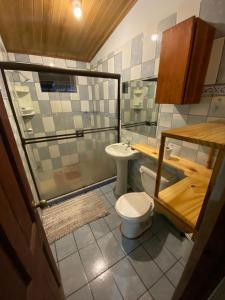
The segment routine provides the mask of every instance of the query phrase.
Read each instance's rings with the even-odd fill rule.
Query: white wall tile
[[[99,98],[99,85],[96,84],[95,87],[95,99],[98,100]]]
[[[181,5],[178,7],[177,12],[177,23],[178,23],[185,20],[186,19],[194,15],[194,16],[198,17],[199,16],[200,8],[200,4],[201,0],[190,0],[186,1],[183,1]]]
[[[155,66],[154,75],[157,76],[158,76],[159,64],[159,60],[161,59],[158,58],[156,59],[155,60]]]
[[[192,115],[205,115],[205,117],[208,113],[211,102],[211,97],[202,97],[200,103],[198,104],[194,104],[190,105],[190,107],[189,114]]]
[[[161,104],[160,107],[160,111],[163,112],[173,113],[174,107],[174,105],[172,104]]]
[[[131,80],[137,79],[141,78],[141,64],[136,66],[135,66],[131,68]]]
[[[158,121],[159,126],[171,128],[172,114],[170,113],[160,113],[159,116],[159,123]]]
[[[29,55],[30,61],[31,63],[36,64],[43,64],[42,56],[33,55]]]
[[[108,72],[113,73],[114,73],[114,57],[113,57],[109,59],[108,62]]]
[[[175,127],[181,127],[186,125],[187,121],[187,116],[185,115],[173,114],[172,125],[173,129]]]
[[[60,156],[59,147],[58,145],[53,145],[49,146],[50,157],[52,158],[56,158]]]
[[[72,60],[66,60],[66,67],[74,69],[76,68],[76,61]]]
[[[131,64],[131,41],[125,45],[124,46],[122,52],[122,68],[123,70],[126,69],[130,68]]]
[[[99,101],[100,105],[100,112],[104,112],[104,100],[101,100]]]
[[[79,90],[78,88],[76,93],[70,93],[70,96],[71,100],[80,100]]]
[[[93,87],[89,85],[88,88],[89,99],[93,100],[92,88]]]
[[[36,91],[38,99],[39,100],[49,100],[49,94],[45,92],[43,92],[42,93],[41,88],[39,83],[35,83]]]
[[[84,128],[83,127],[83,121],[81,116],[76,116],[72,119],[74,119],[74,125],[76,129]]]
[[[104,94],[103,92],[104,98],[104,99],[108,99],[109,97],[109,82],[108,81],[104,81],[103,84],[103,88]]]
[[[53,113],[58,113],[63,111],[62,108],[62,104],[60,100],[56,100],[58,101],[50,101],[51,109]]]
[[[210,60],[209,63],[206,76],[205,79],[205,84],[214,84],[216,83],[217,75],[219,70],[221,58],[222,56],[225,38],[223,36],[222,38],[216,39],[214,40],[211,52]]]
[[[20,81],[23,82],[27,81],[30,82],[34,82],[33,76],[32,72],[28,71],[19,71],[18,74],[19,72]]]
[[[84,112],[89,112],[90,110],[89,103],[90,102],[86,100],[82,100],[81,103],[81,111]]]
[[[15,54],[13,53],[8,53],[9,62],[10,61],[15,61]]]
[[[48,171],[53,169],[53,167],[51,159],[45,159],[47,160],[42,160],[41,163],[43,171]]]
[[[114,113],[116,112],[116,101],[114,100],[109,100],[109,113],[113,114]]]
[[[53,122],[53,117],[44,117],[42,118],[45,132],[51,132],[55,131],[54,120]]]
[[[66,64],[65,59],[55,58],[54,61],[55,67],[66,68]]]
[[[72,112],[71,101],[61,101],[62,111],[65,112]]]
[[[68,166],[72,164],[78,163],[79,162],[79,158],[78,154],[73,154],[64,156],[61,157],[62,161],[62,165],[64,166]]]
[[[42,56],[42,60],[44,65],[50,66],[54,66],[55,65],[54,58],[50,57],[48,57]]]
[[[83,85],[87,85],[88,84],[87,81],[87,77],[83,76],[79,76],[77,77],[78,79],[78,84]]]
[[[212,100],[209,112],[209,116],[216,117],[225,117],[225,96],[216,96],[212,98]]]
[[[156,41],[152,41],[151,36],[151,34],[147,34],[149,35],[145,35],[143,41],[143,49],[142,58],[142,62],[146,62],[147,61],[155,58]],[[155,32],[151,33],[154,34],[154,33]]]
[[[182,143],[182,147],[183,145],[184,147],[196,150],[200,147],[198,146],[200,145],[196,144],[183,141]]]

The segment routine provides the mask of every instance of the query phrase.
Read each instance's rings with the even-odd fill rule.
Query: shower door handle
[[[41,200],[37,203],[34,201],[32,202],[33,208],[40,208],[38,207],[42,208],[46,207],[48,205],[46,200]]]
[[[83,130],[76,130],[76,133],[77,137],[83,137],[84,135],[84,134]]]

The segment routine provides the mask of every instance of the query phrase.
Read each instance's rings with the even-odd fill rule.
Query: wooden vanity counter
[[[164,163],[184,173],[185,176],[190,176],[193,174],[200,174],[210,178],[212,171],[212,170],[207,168],[204,166],[190,160],[180,157],[174,155],[173,154],[169,160],[163,159],[163,163]],[[136,144],[132,145],[132,148],[152,158],[157,159],[158,159],[159,152],[158,149],[152,147],[146,144]]]
[[[194,232],[196,224],[205,196],[212,173],[212,170],[207,168],[204,166],[190,160],[180,157],[172,155],[169,160],[163,159],[163,163],[182,172],[186,177],[178,182],[164,189],[159,192],[158,198],[155,198],[155,202],[156,210],[164,214],[183,232]],[[154,159],[158,159],[159,152],[157,149],[145,144],[134,144],[132,148]]]

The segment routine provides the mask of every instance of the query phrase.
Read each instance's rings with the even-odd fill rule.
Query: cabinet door
[[[186,83],[185,92],[184,96],[183,103],[189,103],[187,104],[195,103],[199,103],[201,97],[202,89],[210,57],[210,54],[214,38],[215,28],[206,22],[198,18],[196,20],[195,38],[194,39],[192,52],[190,65],[189,67],[188,78]]]
[[[188,69],[190,61],[193,41],[194,40],[195,18],[196,17],[192,17],[184,21],[171,28],[163,33],[160,57],[159,71],[157,84],[156,99],[156,103],[165,103],[182,104],[184,95],[186,82],[188,74]]]

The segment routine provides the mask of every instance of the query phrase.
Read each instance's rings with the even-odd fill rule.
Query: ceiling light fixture
[[[79,19],[82,17],[82,0],[72,0],[72,3],[73,13],[76,18]]]
[[[151,37],[152,42],[153,41],[157,41],[158,39],[158,35],[156,34],[152,34]]]

